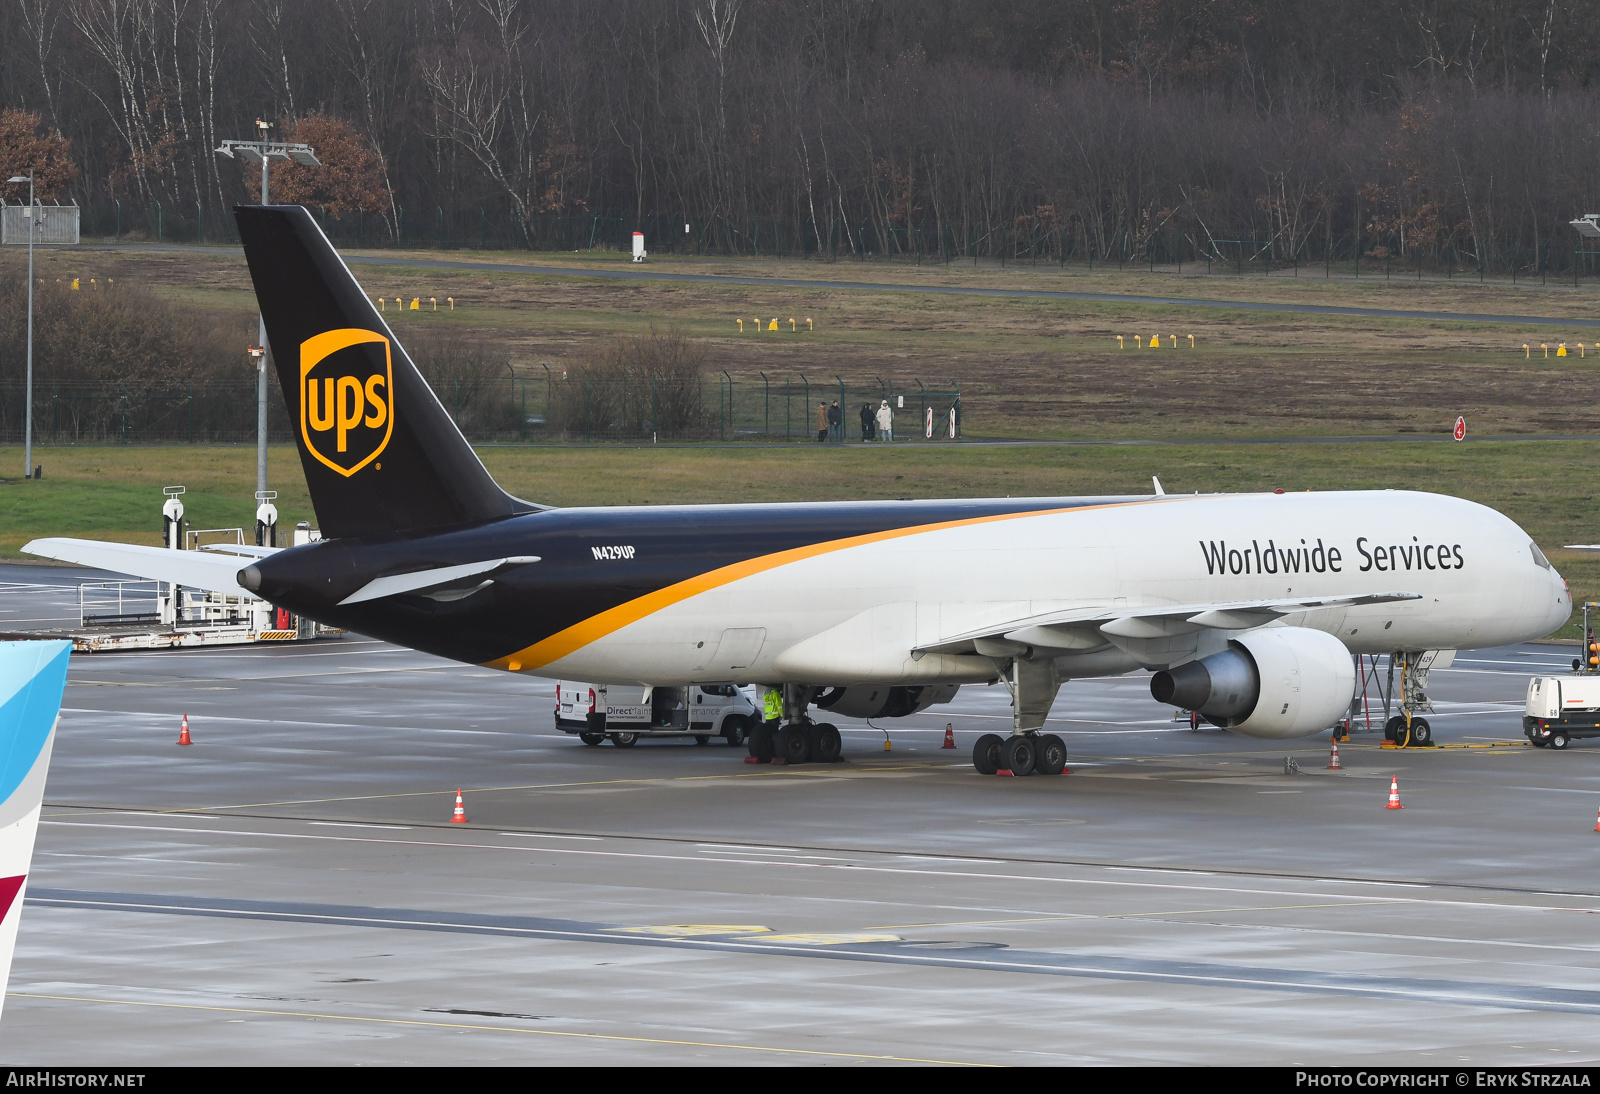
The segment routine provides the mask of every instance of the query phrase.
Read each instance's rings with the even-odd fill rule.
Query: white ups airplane
[[[1496,511],[1451,496],[1396,491],[581,508],[554,509],[508,496],[491,478],[312,217],[299,206],[238,207],[237,221],[324,540],[244,560],[77,540],[37,539],[26,552],[229,593],[243,589],[313,619],[442,656],[516,673],[645,687],[734,680],[782,689],[785,717],[776,735],[755,726],[748,745],[756,757],[837,759],[838,730],[810,718],[811,707],[854,718],[905,715],[951,697],[959,684],[1004,682],[1013,699],[1011,735],[985,734],[973,753],[979,771],[1060,772],[1066,754],[1059,737],[1040,733],[1063,681],[1153,669],[1152,696],[1242,734],[1279,739],[1326,731],[1348,708],[1356,688],[1352,654],[1408,654],[1506,644],[1546,635],[1570,615],[1568,587],[1523,529]]]

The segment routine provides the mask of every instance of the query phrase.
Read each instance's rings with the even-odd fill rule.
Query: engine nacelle
[[[921,711],[932,705],[951,701],[959,689],[957,684],[935,684],[919,686],[856,685],[828,690],[816,700],[817,707],[839,716],[862,719],[904,717]]]
[[[1151,693],[1158,701],[1198,712],[1214,725],[1257,738],[1286,738],[1306,735],[1329,729],[1346,711],[1354,692],[1355,672],[1348,649],[1334,636],[1309,628],[1277,627],[1243,632],[1231,641],[1227,650],[1156,673],[1151,680]]]

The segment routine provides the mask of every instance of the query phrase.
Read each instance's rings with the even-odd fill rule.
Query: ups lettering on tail
[[[325,332],[300,344],[300,427],[302,439],[311,456],[347,478],[378,459],[392,435],[394,419],[392,351],[387,337],[369,330],[344,328]]]

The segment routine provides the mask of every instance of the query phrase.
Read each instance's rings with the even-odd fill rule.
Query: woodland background
[[[211,151],[224,137],[249,138],[259,117],[317,146],[329,169],[282,168],[275,196],[311,205],[335,233],[365,242],[530,247],[618,246],[639,226],[657,251],[1121,260],[1354,260],[1557,271],[1582,261],[1567,221],[1591,209],[1600,159],[1600,3],[1595,0],[1325,0],[1015,0],[210,0],[5,0],[0,5],[0,170],[54,156],[50,193],[84,205],[86,232],[229,238],[228,206],[249,196],[253,173]]]
[[[231,241],[231,205],[258,199],[259,171],[213,152],[222,139],[254,137],[256,118],[315,147],[324,166],[273,165],[273,200],[306,204],[340,245],[623,250],[637,228],[652,252],[988,263],[1220,264],[1227,272],[1268,272],[1293,264],[1459,278],[1595,277],[1600,249],[1584,246],[1567,221],[1600,208],[1600,0],[1013,0],[0,0],[0,178],[35,168],[42,198],[80,204],[85,238]],[[54,441],[253,438],[254,400],[238,362],[255,323],[203,311],[122,277],[84,292],[44,283],[37,300],[35,419]],[[414,356],[472,437],[526,440],[530,426],[564,437],[722,437],[735,433],[735,383],[720,367],[835,371],[829,355],[751,363],[676,330],[512,351],[504,336],[442,331],[407,335]],[[23,308],[0,308],[0,440],[21,436],[25,334]],[[0,271],[0,299],[21,299],[23,277],[15,262]],[[741,411],[762,436],[773,430],[769,400]],[[991,364],[964,374],[971,391],[998,388]],[[903,367],[855,349],[858,368]],[[559,380],[538,366],[558,350]]]

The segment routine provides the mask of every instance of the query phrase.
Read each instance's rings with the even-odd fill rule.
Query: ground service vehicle
[[[25,552],[226,592],[242,589],[307,618],[463,662],[539,678],[597,681],[620,688],[736,681],[780,690],[782,727],[749,736],[751,759],[830,760],[836,736],[811,716],[825,694],[841,717],[887,717],[960,684],[1004,684],[1012,698],[1012,724],[973,746],[976,766],[1023,775],[1052,770],[1057,749],[1041,734],[1064,682],[1147,670],[1153,698],[1243,735],[1277,740],[1325,732],[1348,711],[1356,683],[1352,654],[1399,654],[1401,695],[1413,695],[1426,652],[1506,645],[1548,635],[1571,615],[1571,594],[1537,544],[1504,514],[1461,498],[1403,490],[1057,497],[555,508],[509,495],[495,482],[309,212],[298,206],[239,206],[236,219],[323,541],[267,553],[247,565],[158,548],[70,539],[34,540]]]
[[[1523,723],[1525,735],[1534,746],[1562,750],[1575,738],[1600,737],[1600,676],[1533,677],[1528,688]]]
[[[729,746],[740,746],[761,718],[758,707],[744,691],[731,682],[677,687],[658,686],[642,689],[632,686],[558,681],[556,714],[556,728],[579,737],[586,745],[598,745],[608,737],[616,747],[631,747],[641,737],[676,737],[692,735],[699,744],[707,744],[712,737],[724,737]]]

